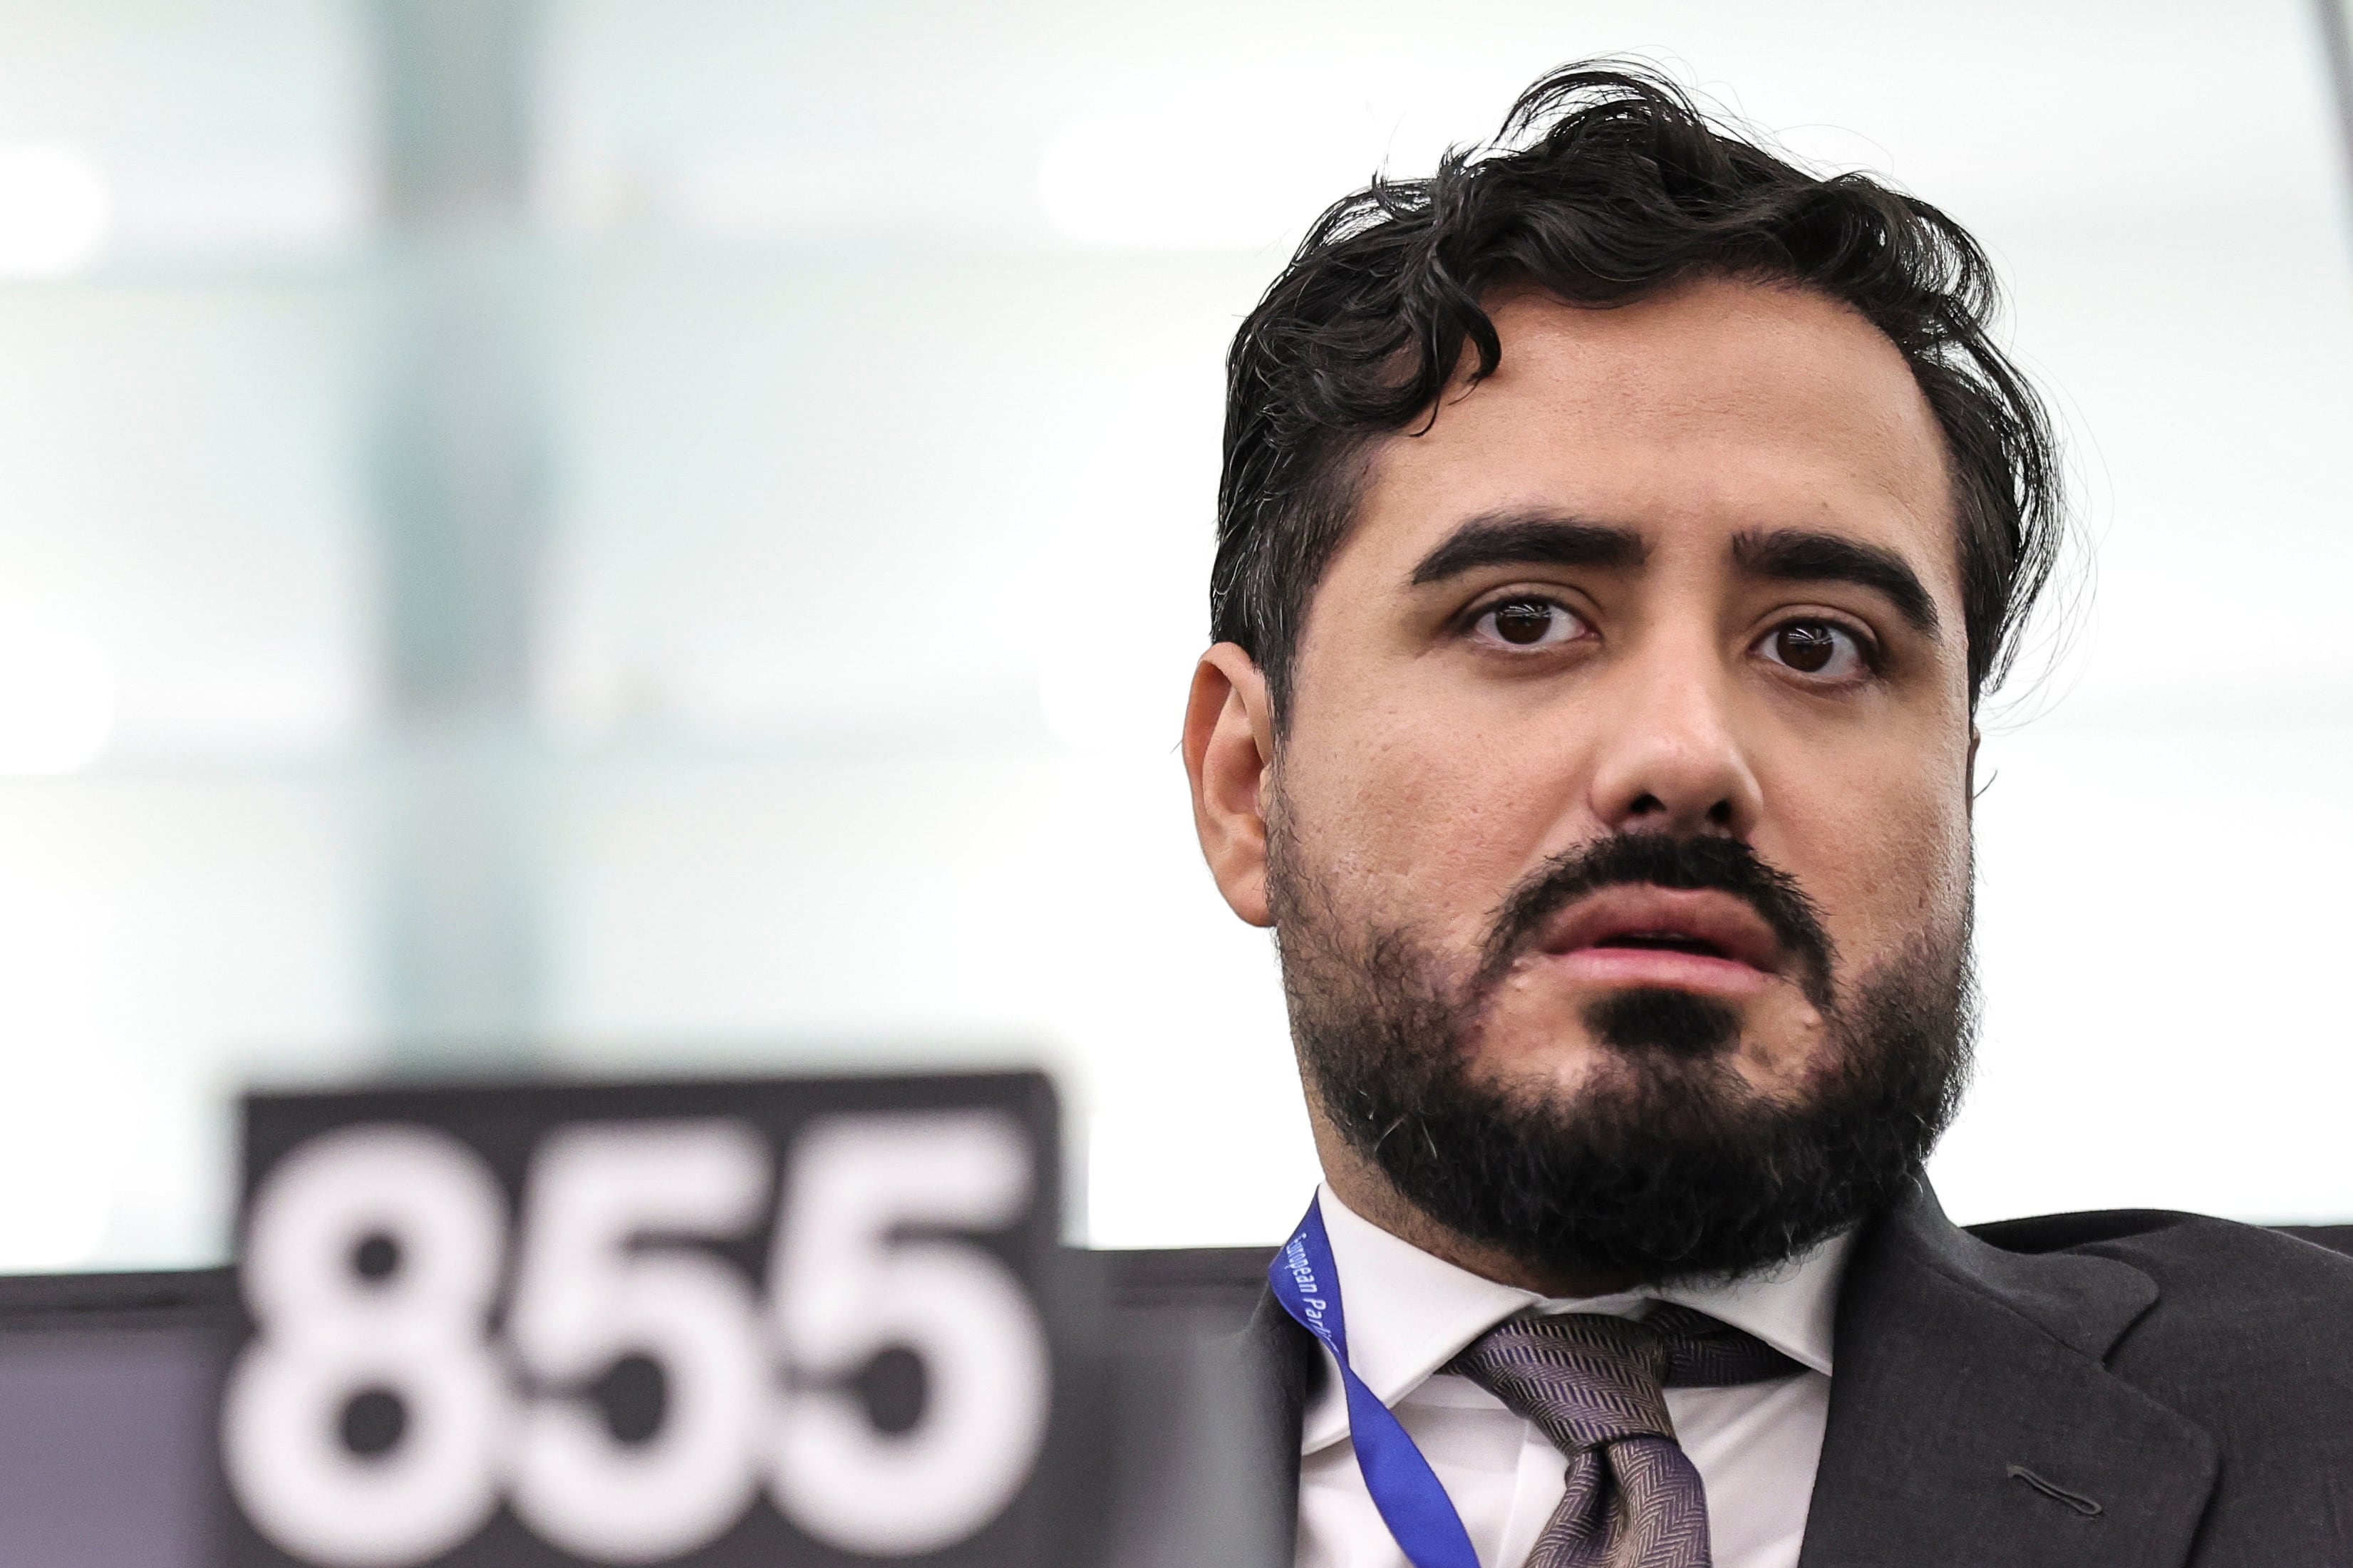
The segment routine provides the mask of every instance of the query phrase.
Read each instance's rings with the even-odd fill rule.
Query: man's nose
[[[1686,657],[1651,660],[1626,685],[1602,741],[1591,784],[1591,807],[1610,830],[1748,838],[1761,814],[1761,788],[1740,742],[1729,707],[1728,675],[1714,658]]]

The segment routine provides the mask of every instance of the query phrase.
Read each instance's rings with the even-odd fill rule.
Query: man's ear
[[[1249,654],[1234,643],[1219,643],[1202,655],[1193,677],[1183,737],[1184,758],[1190,783],[1198,836],[1209,868],[1228,904],[1244,921],[1262,928],[1272,923],[1266,889],[1267,846],[1265,803],[1271,796],[1273,742],[1272,719],[1263,675]]]

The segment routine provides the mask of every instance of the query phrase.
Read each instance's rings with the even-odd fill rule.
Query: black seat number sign
[[[248,1099],[239,1279],[249,1330],[227,1368],[217,1426],[229,1563],[373,1568],[431,1564],[999,1563],[1040,1561],[1052,1505],[1039,1481],[1058,1401],[1045,1304],[1059,1227],[1054,1100],[1043,1078],[1006,1074],[906,1079],[396,1089]]]

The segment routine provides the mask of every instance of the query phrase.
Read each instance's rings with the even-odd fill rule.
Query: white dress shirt
[[[1827,1418],[1835,1302],[1849,1238],[1843,1236],[1769,1273],[1705,1289],[1673,1288],[1582,1300],[1548,1299],[1474,1275],[1417,1248],[1351,1212],[1325,1188],[1319,1194],[1341,1289],[1352,1368],[1413,1437],[1459,1511],[1482,1568],[1519,1568],[1564,1493],[1566,1460],[1544,1435],[1470,1381],[1436,1371],[1490,1327],[1524,1310],[1641,1317],[1654,1299],[1680,1302],[1756,1336],[1809,1369],[1780,1380],[1733,1387],[1668,1389],[1665,1398],[1681,1445],[1698,1470],[1706,1494],[1715,1568],[1795,1568]],[[1373,1506],[1349,1440],[1347,1411],[1336,1371],[1328,1364],[1321,1392],[1303,1419],[1297,1568],[1411,1568]]]

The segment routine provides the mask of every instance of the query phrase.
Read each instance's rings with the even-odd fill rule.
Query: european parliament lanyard
[[[1354,1372],[1349,1361],[1340,1284],[1317,1199],[1270,1268],[1270,1288],[1285,1311],[1330,1350],[1339,1368],[1349,1418],[1351,1441],[1369,1495],[1398,1545],[1416,1568],[1480,1568],[1461,1520],[1429,1463],[1393,1414]]]

